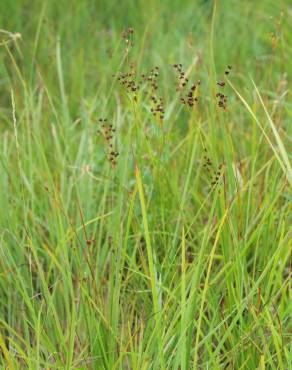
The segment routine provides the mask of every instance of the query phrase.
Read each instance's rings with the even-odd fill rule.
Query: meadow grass
[[[48,1],[2,0],[0,6],[0,149],[0,359],[1,369],[178,369],[291,369],[291,241],[291,194],[292,174],[290,160],[292,107],[291,100],[292,50],[292,6],[287,0],[235,1],[178,1],[52,0]]]

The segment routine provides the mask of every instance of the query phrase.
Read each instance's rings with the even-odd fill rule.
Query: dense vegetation
[[[72,0],[2,0],[0,4],[0,172],[0,357],[1,369],[181,369],[289,369],[291,365],[291,293],[289,286],[291,272],[291,195],[292,173],[289,157],[291,138],[292,5],[289,1],[185,0],[158,1]]]

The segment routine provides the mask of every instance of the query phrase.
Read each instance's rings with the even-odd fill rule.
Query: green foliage
[[[238,1],[180,1],[50,0],[46,1],[2,0],[0,6],[0,172],[0,363],[2,369],[182,369],[288,369],[291,365],[291,295],[289,284],[291,276],[291,168],[289,151],[292,111],[290,92],[292,69],[291,7],[286,0]],[[181,63],[181,70],[172,66]]]

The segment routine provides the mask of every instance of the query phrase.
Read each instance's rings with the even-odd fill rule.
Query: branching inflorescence
[[[99,122],[101,126],[100,129],[96,132],[100,135],[102,135],[106,143],[107,147],[107,151],[108,159],[110,163],[113,167],[115,167],[117,163],[117,158],[120,154],[116,151],[114,149],[113,141],[116,130],[113,126],[112,124],[109,124],[107,118],[102,119],[100,117]]]

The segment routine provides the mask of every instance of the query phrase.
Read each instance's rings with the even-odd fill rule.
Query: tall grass
[[[291,294],[289,283],[291,276],[291,180],[290,148],[292,111],[289,87],[292,68],[291,6],[285,1],[165,1],[57,1],[31,2],[2,0],[0,7],[0,113],[1,119],[0,236],[0,361],[2,369],[284,369],[291,368]]]

